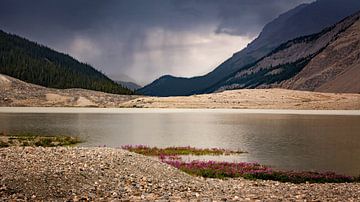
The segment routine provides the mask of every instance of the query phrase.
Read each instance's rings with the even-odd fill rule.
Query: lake
[[[161,147],[172,146],[217,147],[245,151],[249,153],[225,158],[225,160],[255,162],[283,169],[302,170],[333,171],[344,174],[353,175],[360,175],[360,111],[307,111],[285,110],[213,110],[209,109],[193,110],[153,109],[107,109],[51,108],[0,108],[0,132],[13,133],[22,133],[26,132],[47,135],[67,135],[78,136],[86,141],[80,146],[102,146],[117,147],[128,144],[142,144]]]

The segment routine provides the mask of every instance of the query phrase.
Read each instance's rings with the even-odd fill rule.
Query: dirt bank
[[[243,89],[239,90],[225,91],[220,93],[197,95],[182,97],[142,97],[126,102],[121,105],[123,107],[156,108],[223,108],[246,109],[307,109],[330,110],[360,110],[360,94],[346,94],[324,93],[278,89]]]

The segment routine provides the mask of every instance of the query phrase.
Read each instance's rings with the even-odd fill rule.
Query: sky
[[[235,53],[241,50],[259,34],[264,25],[272,20],[282,13],[303,3],[308,3],[314,0],[0,0],[0,29],[6,32],[13,33],[47,46],[58,51],[66,53],[83,62],[90,64],[115,80],[130,80],[127,76],[133,79],[139,84],[144,85],[165,74],[188,77],[206,74]]]

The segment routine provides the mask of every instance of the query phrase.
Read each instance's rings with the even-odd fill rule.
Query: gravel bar
[[[199,201],[333,201],[360,201],[360,184],[356,183],[329,184],[296,184],[259,180],[246,180],[241,178],[224,180],[216,179],[207,179],[191,176],[154,159],[126,151],[121,149],[109,148],[53,147],[55,148],[29,147],[10,147],[0,149],[0,201],[88,201],[156,201],[186,201],[190,200]]]

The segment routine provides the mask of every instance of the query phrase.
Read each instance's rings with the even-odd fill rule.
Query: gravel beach
[[[293,201],[360,201],[360,184],[353,183],[335,184],[299,184],[283,183],[272,181],[236,179],[221,180],[217,179],[207,179],[191,176],[154,159],[119,149],[105,148],[57,147],[52,148],[32,147],[10,147],[0,149],[0,201],[18,200],[45,201],[61,201],[68,200],[72,201],[87,200],[106,201],[111,200],[128,201],[158,200],[165,201],[184,201],[188,200],[207,201],[276,201],[280,200]]]

